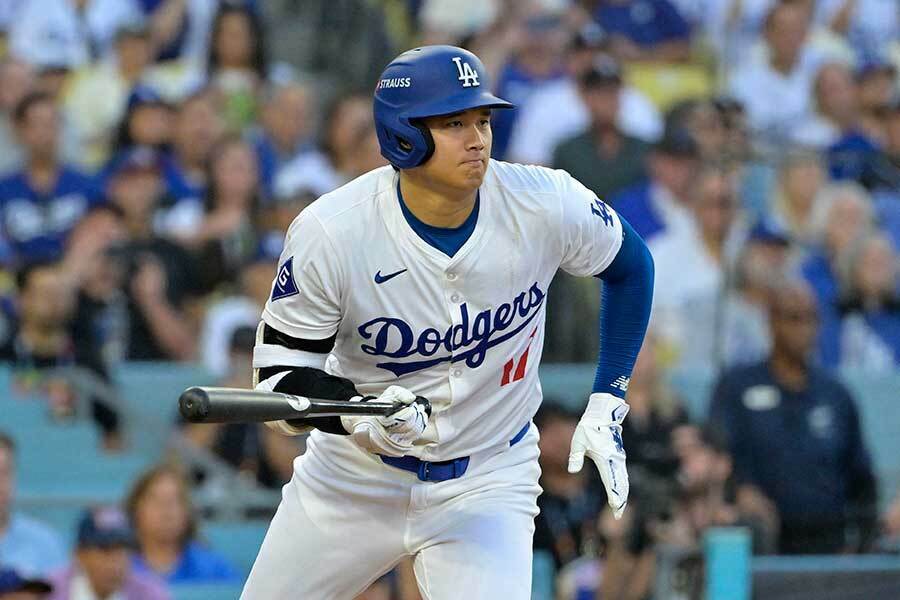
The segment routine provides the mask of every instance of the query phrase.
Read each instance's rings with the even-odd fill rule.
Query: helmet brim
[[[432,102],[419,105],[407,112],[406,117],[410,119],[432,117],[453,114],[477,108],[490,108],[509,109],[514,108],[513,104],[485,91],[473,96],[468,90],[455,95]]]

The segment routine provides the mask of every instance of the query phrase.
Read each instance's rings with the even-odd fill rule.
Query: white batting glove
[[[595,393],[590,396],[588,405],[576,428],[571,444],[568,466],[569,473],[577,473],[582,469],[585,453],[596,464],[607,493],[608,503],[612,507],[614,519],[619,519],[626,508],[629,491],[629,482],[626,467],[626,454],[622,445],[621,424],[629,410],[628,404],[618,397],[605,393]]]
[[[389,386],[376,400],[380,402],[402,402],[406,407],[389,416],[341,416],[342,424],[357,444],[370,452],[397,457],[408,454],[414,442],[421,437],[428,424],[428,416],[423,405],[415,402],[416,396],[410,391],[400,386]]]

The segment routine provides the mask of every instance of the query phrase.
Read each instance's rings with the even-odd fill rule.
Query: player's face
[[[454,115],[427,118],[425,123],[431,132],[435,148],[433,156],[419,169],[430,179],[443,186],[460,190],[473,191],[481,185],[486,172],[491,151],[492,135],[490,121],[491,109],[472,109]]]

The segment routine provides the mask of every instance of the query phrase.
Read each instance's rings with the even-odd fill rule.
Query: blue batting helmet
[[[462,48],[446,45],[435,45],[412,49],[398,56],[384,70],[375,89],[374,100],[374,119],[382,155],[397,168],[411,168],[423,164],[433,154],[434,146],[430,132],[418,119],[455,113],[479,107],[512,108],[512,104],[491,94],[487,73],[480,59],[472,53]]]

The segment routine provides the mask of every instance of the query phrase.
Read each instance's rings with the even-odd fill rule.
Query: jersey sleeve
[[[622,226],[618,215],[592,192],[568,174],[561,171],[562,180],[560,185],[562,256],[560,267],[574,276],[596,276],[609,266],[622,244]]]
[[[336,334],[341,318],[341,279],[340,258],[319,219],[307,209],[298,216],[289,228],[269,298],[264,308],[262,318],[269,326],[293,337],[316,340],[329,338]]]

